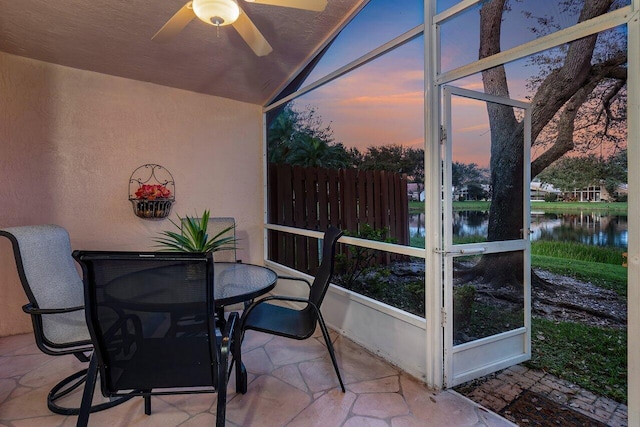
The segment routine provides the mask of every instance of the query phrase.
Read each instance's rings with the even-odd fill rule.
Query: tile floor
[[[337,356],[347,391],[342,393],[320,334],[301,342],[249,331],[243,345],[244,362],[249,373],[248,392],[244,395],[236,394],[234,380],[230,382],[227,409],[227,426],[314,426],[333,427],[378,426],[409,427],[442,426],[505,427],[514,425],[453,391],[434,392],[407,375],[343,337],[333,334]],[[58,380],[83,367],[73,356],[53,357],[42,354],[36,347],[31,334],[0,338],[0,427],[74,426],[76,422],[76,416],[62,416],[51,413],[46,407],[46,394]],[[152,415],[144,415],[142,398],[136,398],[108,410],[91,414],[89,426],[186,426],[210,426],[215,424],[216,395],[208,394],[152,397]],[[79,399],[79,395],[68,399]]]

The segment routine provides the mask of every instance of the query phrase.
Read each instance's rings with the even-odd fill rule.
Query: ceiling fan
[[[165,42],[171,39],[190,23],[193,18],[197,17],[205,23],[218,27],[232,25],[257,56],[266,56],[273,50],[271,46],[255,25],[241,8],[236,0],[193,0],[188,2],[172,16],[151,39],[158,42]],[[250,3],[279,6],[314,11],[324,11],[328,0],[243,0]]]

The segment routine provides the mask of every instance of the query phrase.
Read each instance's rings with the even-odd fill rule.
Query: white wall
[[[262,228],[262,189],[261,110],[259,106],[51,64],[0,53],[0,227],[45,223],[59,224],[70,232],[73,249],[136,250],[153,250],[153,238],[160,231],[172,227],[168,220],[154,221],[140,219],[134,216],[128,197],[128,181],[133,170],[142,164],[155,163],[165,167],[172,173],[176,183],[176,201],[172,214],[191,215],[210,209],[212,216],[232,216],[236,218],[240,249],[238,256],[245,261],[261,263],[263,251]],[[2,238],[0,242],[0,336],[30,331],[30,319],[20,308],[26,301],[17,277],[9,240]]]
[[[424,351],[426,347],[426,320],[415,316],[351,291],[333,285],[327,292],[323,306],[323,314],[327,324],[360,345],[388,361],[413,376],[426,382],[427,376],[426,358]]]

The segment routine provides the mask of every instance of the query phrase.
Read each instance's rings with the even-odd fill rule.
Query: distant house
[[[490,200],[491,188],[489,184],[478,184],[472,183],[472,184],[455,187],[453,193],[453,200],[458,201],[469,201],[486,200]]]
[[[408,199],[411,201],[424,201],[424,186],[423,184],[413,183],[408,183],[407,186]]]
[[[544,201],[548,199],[549,195],[555,195],[555,197],[560,198],[562,197],[562,191],[557,189],[550,184],[535,180],[530,183],[530,201]]]
[[[598,185],[590,186],[585,188],[568,191],[563,193],[562,198],[566,200],[585,202],[605,202],[619,200],[628,194],[628,185],[625,183],[618,186],[613,194],[610,194],[604,186]]]
[[[562,191],[553,187],[553,185],[534,180],[530,184],[531,201],[544,201],[551,194],[555,194],[559,200],[569,201],[590,202],[604,202],[618,200],[625,197],[628,192],[628,188],[627,184],[620,184],[617,188],[614,194],[610,194],[603,185],[593,185],[582,188],[578,188],[568,191]]]
[[[463,186],[454,188],[453,193],[453,200],[459,201],[490,200],[491,192],[491,186],[486,184]],[[530,197],[531,201],[544,201],[550,194],[554,194],[559,200],[563,195],[562,191],[557,189],[550,184],[539,182],[541,181],[533,180],[530,185]]]

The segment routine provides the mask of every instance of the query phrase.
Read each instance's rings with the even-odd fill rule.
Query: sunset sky
[[[295,100],[296,109],[304,109],[308,106],[316,108],[325,125],[330,123],[336,141],[363,151],[372,146],[396,144],[417,148],[424,148],[424,37],[421,36],[369,63]],[[371,0],[361,13],[342,32],[302,86],[314,81],[413,28],[421,24],[423,16],[422,0]],[[482,167],[488,166],[489,156],[489,131],[485,103],[456,98],[453,105],[454,121],[453,143],[454,161],[477,164]],[[536,38],[529,28],[533,21],[525,17],[525,12],[531,12],[533,16],[552,19],[554,30],[568,27],[577,21],[576,15],[560,12],[557,0],[525,0],[514,3],[503,24],[503,51]],[[470,10],[463,16],[445,24],[441,29],[443,71],[450,70],[476,60],[479,46],[479,16],[477,7]],[[511,99],[525,100],[530,95],[525,86],[527,80],[538,71],[526,58],[506,65]],[[482,92],[482,84],[479,74],[452,83],[452,85]],[[444,10],[458,1],[448,0],[439,4],[438,11]]]
[[[371,146],[390,144],[400,144],[413,147],[424,147],[423,112],[423,62],[424,38],[420,37],[330,83],[296,100],[297,109],[309,105],[317,107],[325,123],[330,123],[337,141],[344,143],[348,147],[356,147],[362,151]],[[372,0],[337,38],[326,55],[305,82],[312,82],[372,50],[422,23],[423,19],[422,0]]]
[[[330,122],[337,141],[343,142],[347,147],[357,147],[362,151],[371,146],[389,144],[399,144],[415,147],[424,146],[423,113],[423,103],[422,38],[411,42],[331,83],[324,86],[296,100],[296,106],[301,107],[308,105],[317,106],[325,122]]]

